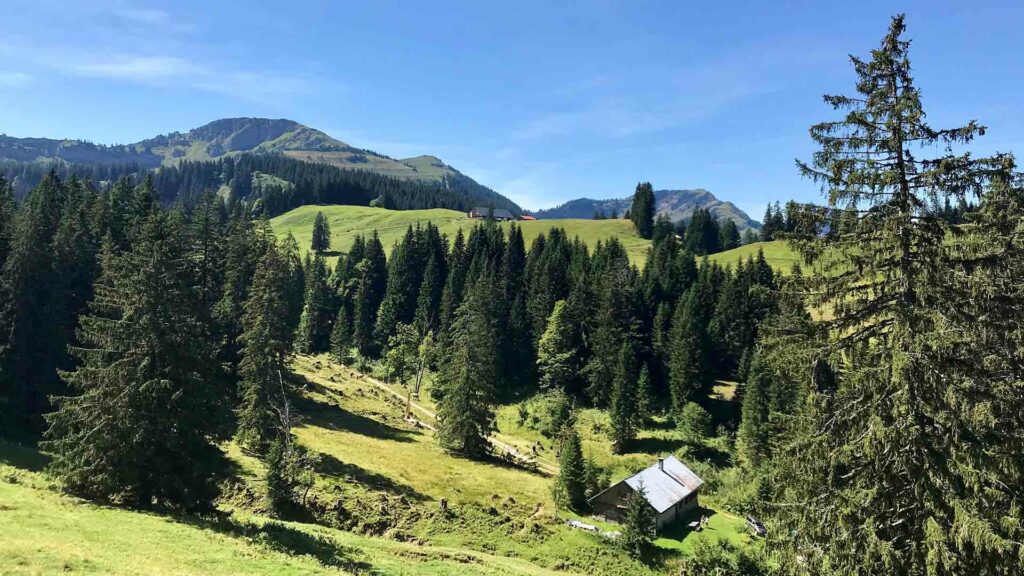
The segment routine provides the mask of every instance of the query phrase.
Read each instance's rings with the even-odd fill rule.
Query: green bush
[[[679,428],[685,440],[692,444],[696,444],[703,443],[710,433],[712,421],[710,414],[702,407],[698,404],[694,402],[688,402],[684,407],[679,418]]]

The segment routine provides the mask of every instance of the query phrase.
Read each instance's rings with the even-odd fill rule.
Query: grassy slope
[[[387,251],[402,237],[408,227],[431,222],[452,239],[460,227],[466,234],[478,221],[467,218],[463,212],[441,209],[395,211],[378,208],[339,205],[321,206],[306,205],[279,216],[271,221],[276,233],[283,238],[290,231],[296,238],[302,250],[306,250],[310,244],[313,221],[317,212],[322,211],[330,222],[332,233],[332,250],[346,252],[357,234],[369,234],[376,228]],[[599,240],[617,237],[622,241],[634,263],[643,264],[650,241],[639,238],[627,220],[550,220],[520,222],[528,246],[538,235],[556,227],[564,228],[570,237],[578,236],[593,248]],[[504,227],[511,226],[505,222]]]
[[[22,471],[39,466],[32,452],[0,446],[0,573],[49,573],[67,570],[108,574],[314,574],[372,570],[379,574],[548,574],[552,573],[655,574],[629,561],[596,536],[564,527],[565,513],[556,514],[550,496],[551,477],[493,462],[479,462],[453,457],[439,450],[430,432],[403,421],[401,404],[350,370],[320,357],[299,356],[294,365],[304,393],[295,407],[302,417],[295,431],[300,441],[322,457],[314,495],[332,511],[337,503],[344,513],[323,519],[342,530],[306,524],[271,521],[257,515],[260,505],[234,500],[224,508],[235,512],[218,523],[99,507],[53,493],[39,473]],[[682,445],[675,432],[659,423],[643,432],[632,453],[619,456],[610,454],[605,413],[586,409],[579,418],[587,452],[612,471],[613,481],[650,462],[654,455],[677,451]],[[724,539],[747,543],[742,522],[733,516],[708,510],[712,530],[691,534],[681,527],[657,540],[669,572],[698,539]],[[545,455],[553,458],[551,443],[515,421],[516,405],[498,410],[502,435],[524,448],[540,439]],[[256,495],[262,493],[262,464],[229,444],[228,456],[238,464],[239,476]],[[452,513],[440,515],[437,503],[442,497],[451,501]],[[246,504],[249,512],[234,508]]]
[[[716,262],[724,266],[730,265],[735,267],[736,263],[741,259],[745,260],[749,257],[756,257],[759,250],[763,250],[766,259],[773,268],[785,274],[789,273],[793,265],[801,260],[799,255],[795,252],[784,241],[770,241],[753,243],[709,256],[709,260]]]
[[[607,413],[598,409],[585,408],[577,410],[577,429],[580,433],[585,454],[610,473],[611,482],[618,481],[650,465],[657,456],[683,453],[688,450],[686,443],[664,418],[659,418],[640,432],[630,451],[624,454],[613,454],[611,450],[610,421]],[[737,516],[718,509],[713,499],[702,496],[703,513],[709,516],[709,529],[701,533],[691,532],[682,523],[664,534],[655,542],[662,550],[687,553],[699,540],[727,540],[736,545],[749,544],[751,539],[743,520]],[[498,439],[514,446],[522,453],[531,454],[533,445],[538,447],[537,458],[543,462],[557,464],[554,442],[526,424],[519,422],[520,406],[525,407],[529,415],[527,419],[540,412],[539,400],[529,400],[498,406],[497,415]],[[736,384],[721,383],[709,402],[715,414],[725,417],[727,412],[739,408],[730,398]],[[727,458],[725,447],[716,439],[708,441],[707,445],[691,452],[700,458],[720,461]],[[536,485],[531,481],[518,486],[502,485],[503,489],[527,494],[536,499],[537,505],[551,506],[547,488],[540,492],[534,492]],[[456,478],[454,483],[446,487],[449,494],[464,494],[474,492]],[[431,410],[436,410],[429,393],[432,384],[428,379],[419,403]],[[618,530],[618,526],[596,522],[607,530]],[[300,369],[309,374],[309,366],[300,359]],[[559,512],[558,516],[564,518],[580,518],[576,515]],[[486,503],[491,491],[485,489],[480,495]],[[397,385],[389,385],[394,391],[402,392],[402,388]],[[442,465],[432,462],[425,465],[432,467]],[[414,478],[413,482],[429,483]],[[683,460],[693,463],[684,454]],[[345,378],[335,378],[340,382]]]
[[[98,506],[55,493],[42,476],[4,464],[12,448],[0,445],[0,574],[44,574],[67,573],[127,575],[145,574],[160,575],[295,575],[368,573],[397,576],[406,574],[426,576],[466,574],[503,575],[544,575],[552,573],[520,560],[442,547],[429,547],[364,536],[312,525],[274,521],[244,513],[236,513],[218,522],[189,517],[172,517]]]
[[[655,574],[623,557],[595,535],[567,528],[556,514],[550,495],[551,477],[495,462],[481,462],[450,456],[439,449],[432,433],[402,420],[403,405],[352,370],[330,362],[326,356],[298,356],[293,367],[305,381],[305,400],[299,408],[305,419],[295,432],[302,443],[320,454],[325,463],[317,490],[328,498],[337,497],[361,519],[352,528],[358,530],[374,529],[392,536],[417,539],[436,545],[470,549],[523,559],[541,567],[579,573],[628,574]],[[439,499],[446,498],[454,508],[454,515],[443,519],[436,514]]]

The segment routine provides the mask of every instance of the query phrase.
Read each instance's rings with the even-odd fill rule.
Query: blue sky
[[[210,2],[138,3],[105,1],[50,3],[0,0],[0,131],[9,135],[83,138],[102,143],[125,143],[172,131],[184,131],[224,116],[290,117],[353,145],[397,157],[431,153],[532,210],[577,197],[616,198],[630,194],[637,181],[649,180],[658,188],[706,188],[760,218],[768,200],[820,199],[816,187],[798,176],[793,160],[812,153],[807,126],[832,117],[820,94],[852,91],[853,77],[845,55],[864,54],[878,43],[893,11],[907,12],[913,61],[930,120],[937,127],[976,118],[991,128],[974,149],[1023,152],[1024,45],[1020,31],[1024,2],[959,2],[938,0],[906,2],[475,2]]]

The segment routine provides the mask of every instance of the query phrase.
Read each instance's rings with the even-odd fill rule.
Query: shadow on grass
[[[703,402],[704,408],[712,415],[713,426],[717,427],[721,425],[731,429],[735,427],[739,420],[741,407],[740,403],[733,401],[720,398],[709,397]]]
[[[11,443],[0,441],[0,463],[24,470],[34,472],[42,471],[50,462],[50,457],[41,452],[34,446]]]
[[[178,522],[192,526],[215,531],[232,537],[244,539],[276,551],[293,556],[308,556],[314,558],[322,565],[328,567],[338,567],[353,573],[366,573],[373,568],[371,564],[353,559],[356,549],[339,545],[328,537],[305,532],[289,525],[272,521],[268,521],[262,525],[246,522],[224,515],[208,518],[189,515],[179,515],[172,518]]]
[[[306,397],[295,398],[295,405],[303,423],[331,430],[351,432],[379,439],[403,442],[411,442],[416,432],[394,427],[376,420],[346,410],[338,405],[311,399]]]
[[[680,448],[686,444],[682,439],[676,438],[643,437],[632,440],[627,447],[628,451],[633,452],[640,452],[648,454],[667,454],[674,453]]]
[[[351,478],[353,482],[363,485],[373,490],[386,492],[396,495],[404,496],[409,499],[422,502],[428,500],[427,496],[406,485],[398,483],[386,476],[366,470],[353,464],[343,462],[331,455],[320,453],[317,471],[321,475],[340,479]]]
[[[682,516],[662,530],[659,536],[668,539],[681,541],[696,531],[688,526],[689,523],[698,521],[704,516],[711,517],[718,513],[711,509],[699,505],[688,511]],[[704,530],[713,532],[715,529],[708,526]]]

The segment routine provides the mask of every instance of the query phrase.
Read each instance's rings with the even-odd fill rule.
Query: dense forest
[[[176,203],[191,209],[208,190],[220,194],[229,203],[244,202],[252,214],[265,213],[274,216],[304,204],[333,204],[374,205],[394,209],[444,208],[466,211],[475,206],[493,206],[519,214],[522,210],[510,200],[458,173],[447,175],[439,182],[399,179],[361,170],[348,170],[325,164],[301,161],[274,154],[243,154],[210,161],[184,161],[151,171],[137,164],[74,164],[63,162],[23,162],[0,159],[0,171],[12,185],[15,197],[20,199],[52,172],[64,181],[73,176],[98,188],[108,188],[124,176],[140,180],[150,175],[158,200],[167,207]]]
[[[769,206],[764,235],[792,243],[804,261],[781,275],[760,253],[725,268],[701,256],[740,243],[739,233],[701,210],[683,228],[655,217],[651,185],[638,185],[629,217],[652,246],[643,270],[632,265],[618,239],[592,249],[556,228],[527,245],[520,228],[487,222],[449,239],[432,226],[410,227],[388,256],[375,231],[358,238],[347,253],[327,260],[331,231],[320,217],[306,258],[292,237],[277,239],[267,218],[298,204],[346,202],[411,208],[438,198],[459,207],[472,198],[462,193],[268,155],[181,164],[146,176],[132,170],[80,174],[67,165],[48,171],[20,202],[10,181],[0,179],[0,436],[40,442],[55,478],[72,494],[120,506],[211,512],[228,469],[221,444],[230,438],[265,464],[268,498],[275,514],[304,505],[299,493],[313,483],[308,454],[292,433],[295,384],[287,375],[293,354],[329,354],[335,361],[364,371],[379,370],[417,395],[425,372],[433,375],[439,445],[462,458],[488,459],[497,405],[510,399],[546,395],[558,409],[550,435],[560,439],[560,465],[554,488],[559,505],[583,514],[594,487],[594,464],[585,459],[573,412],[585,407],[607,412],[613,451],[626,452],[653,419],[696,435],[709,433],[709,395],[717,380],[734,381],[741,411],[719,422],[731,469],[746,487],[743,507],[764,516],[773,529],[761,549],[689,560],[686,574],[819,574],[1010,575],[1024,572],[1024,330],[1024,180],[1011,155],[976,156],[966,150],[986,130],[974,121],[949,130],[929,127],[912,77],[903,18],[898,16],[869,59],[852,58],[857,94],[824,98],[841,116],[810,128],[819,149],[798,168],[823,189],[827,204]],[[630,555],[652,563],[648,509],[632,497],[620,542]]]

